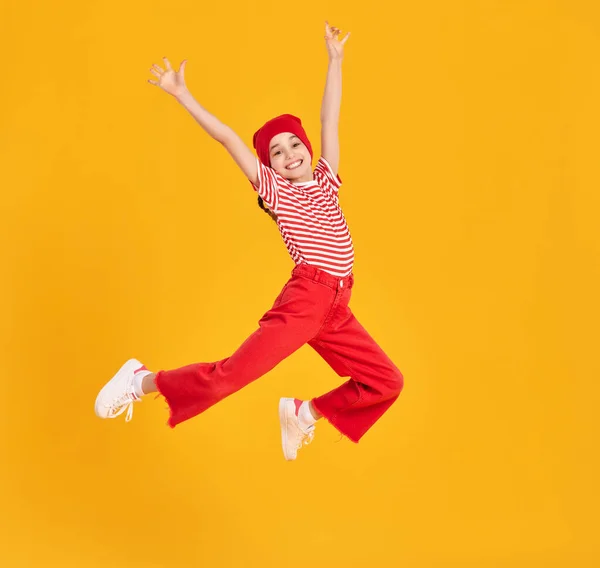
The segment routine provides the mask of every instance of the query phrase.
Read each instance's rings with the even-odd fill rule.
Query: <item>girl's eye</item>
[[[296,147],[300,145],[300,143],[298,142],[296,143],[292,146]]]
[[[276,155],[280,154],[280,151],[278,151],[274,153],[274,156],[278,156]]]

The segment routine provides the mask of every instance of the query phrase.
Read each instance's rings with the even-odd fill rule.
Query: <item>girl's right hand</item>
[[[159,87],[169,94],[177,98],[178,98],[187,91],[184,77],[184,73],[187,60],[184,60],[181,64],[179,69],[176,73],[172,68],[168,58],[163,58],[166,70],[155,64],[154,63],[150,71],[158,80],[148,80],[149,83]]]

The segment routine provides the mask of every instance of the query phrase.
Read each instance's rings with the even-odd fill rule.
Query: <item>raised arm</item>
[[[340,153],[339,142],[339,121],[342,91],[342,65],[344,45],[349,37],[349,32],[341,41],[337,40],[340,33],[339,28],[331,27],[326,21],[325,26],[325,37],[329,58],[327,75],[321,110],[321,154],[331,166],[336,176],[339,168],[339,157]]]
[[[199,104],[187,88],[184,76],[187,60],[182,62],[177,73],[173,70],[168,59],[164,57],[165,69],[155,64],[150,70],[157,79],[148,82],[159,87],[172,96],[182,105],[211,137],[223,145],[243,172],[254,185],[258,184],[258,174],[257,161],[254,154],[236,133],[233,129],[223,123]]]

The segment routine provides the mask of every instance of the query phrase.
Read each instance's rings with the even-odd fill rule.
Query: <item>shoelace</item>
[[[298,442],[297,449],[301,449],[303,445],[309,445],[313,441],[314,437],[314,430],[315,432],[314,426],[308,431],[304,431],[300,429],[301,433]]]
[[[133,404],[136,399],[133,399],[129,393],[127,393],[113,400],[108,406],[111,410],[112,416],[117,416],[122,413],[126,411],[125,421],[128,422],[132,419],[133,411]]]

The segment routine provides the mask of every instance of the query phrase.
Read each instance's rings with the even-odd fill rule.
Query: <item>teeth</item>
[[[288,166],[287,165],[287,169],[294,169],[299,166],[302,162],[302,160],[300,160],[298,161],[293,163]]]

